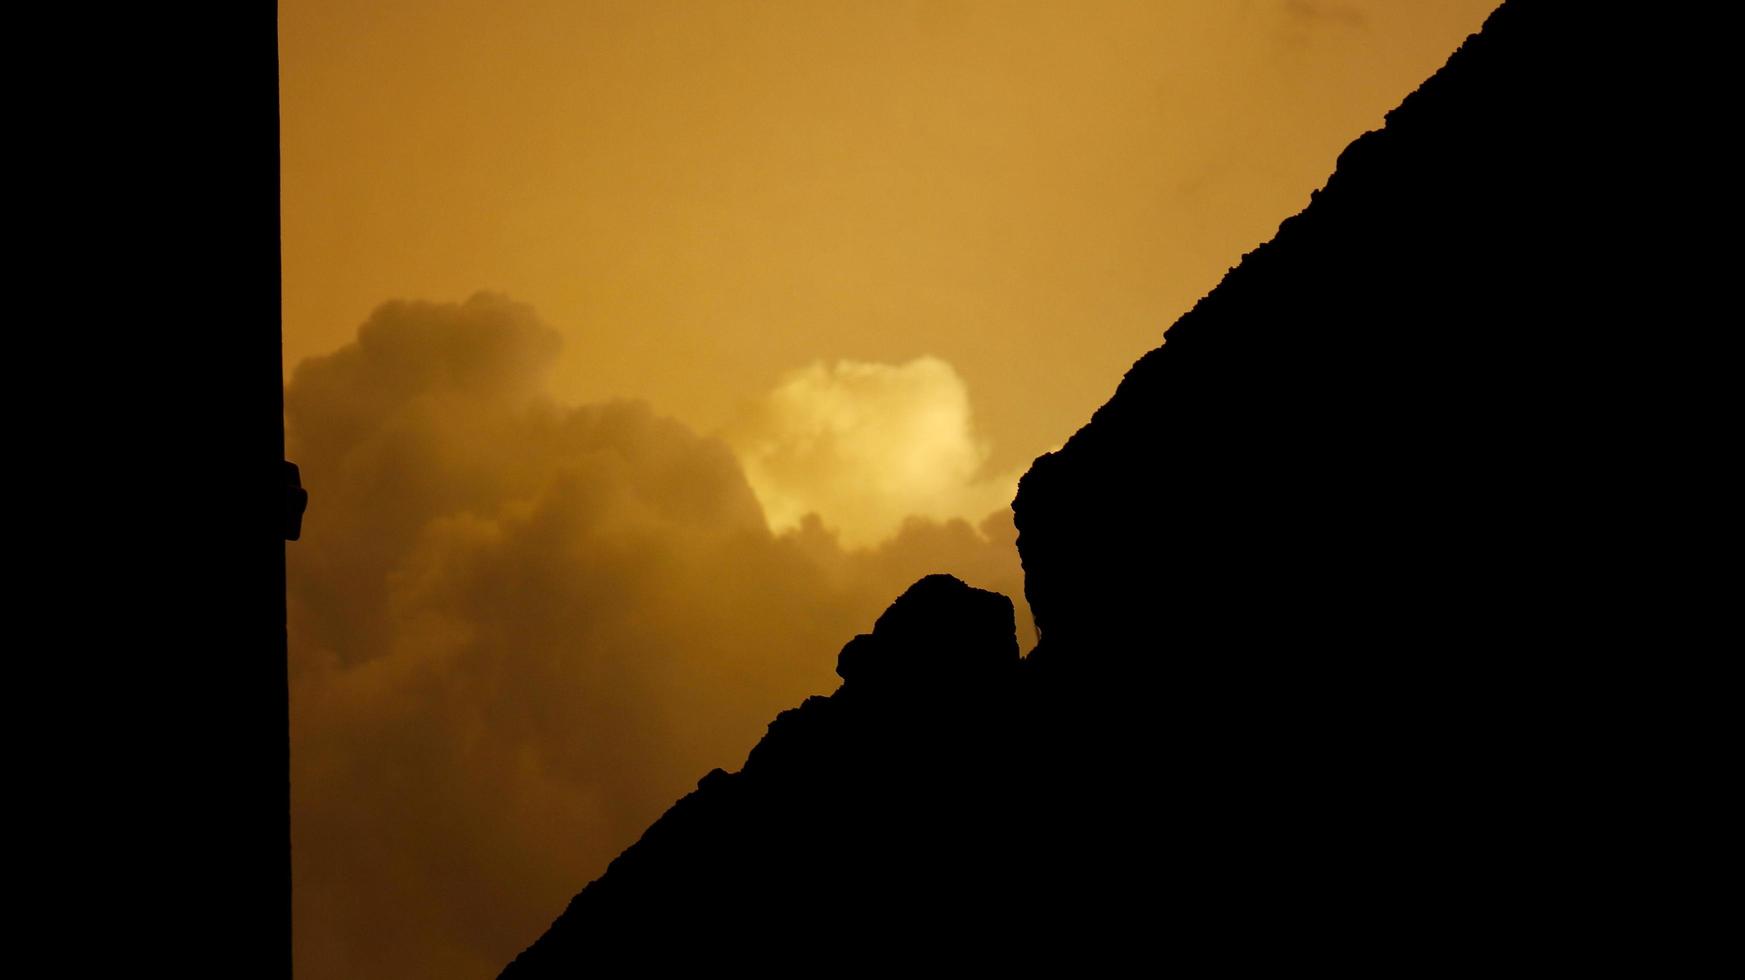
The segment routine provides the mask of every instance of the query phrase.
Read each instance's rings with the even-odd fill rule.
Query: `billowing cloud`
[[[918,576],[940,570],[1012,596],[1025,615],[1007,496],[967,522],[970,497],[897,521],[877,547],[850,549],[816,517],[773,534],[732,449],[634,402],[561,406],[543,388],[558,339],[527,307],[484,293],[460,304],[385,304],[342,350],[300,364],[286,390],[288,447],[313,495],[302,540],[289,547],[295,956],[300,977],[488,977],[540,933],[574,893],[711,767],[736,768],[776,711],[835,687],[834,654]],[[824,428],[847,466],[929,459],[961,484],[973,485],[975,452],[960,382],[938,361],[795,385],[786,398],[837,391],[840,412],[896,412],[899,425],[869,421]],[[897,447],[854,448],[853,435],[896,440],[900,430],[935,440],[918,458]]]
[[[893,536],[910,517],[975,520],[1011,503],[1019,472],[991,475],[984,472],[989,450],[974,432],[968,388],[952,366],[937,357],[925,356],[897,365],[844,361],[815,364],[790,374],[727,431],[772,527],[779,531],[797,529],[808,514],[815,514],[849,546],[868,546]]]

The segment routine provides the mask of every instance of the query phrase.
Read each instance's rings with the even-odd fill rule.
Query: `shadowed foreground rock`
[[[844,646],[838,668],[846,681],[832,697],[815,697],[777,717],[739,773],[711,772],[571,904],[561,923],[518,959],[507,975],[559,975],[584,963],[601,966],[647,955],[649,965],[721,955],[750,962],[782,963],[798,947],[871,947],[856,955],[876,955],[890,932],[972,930],[995,909],[975,907],[993,901],[1012,914],[1010,887],[982,896],[981,890],[1019,870],[1012,857],[1014,692],[1020,666],[1011,600],[943,575],[917,582],[865,633]],[[860,907],[840,900],[845,887],[865,896],[888,895],[896,905]]]
[[[1655,319],[1659,245],[1630,222],[1646,151],[1618,130],[1630,118],[1612,97],[1625,21],[1578,22],[1577,5],[1508,3],[1377,130],[1350,145],[1324,189],[1178,323],[1063,450],[1036,460],[1013,503],[1040,646],[1020,660],[1007,601],[940,576],[922,580],[840,655],[841,690],[778,716],[740,773],[713,772],[580,895],[504,977],[563,977],[689,962],[821,972],[938,960],[977,970],[1067,968],[1407,967],[1496,961],[1519,942],[1565,935],[1593,870],[1585,788],[1604,751],[1584,736],[1589,677],[1608,669],[1598,646],[1653,636],[1657,593],[1642,514],[1675,495],[1648,485],[1666,435],[1653,355],[1632,337]]]

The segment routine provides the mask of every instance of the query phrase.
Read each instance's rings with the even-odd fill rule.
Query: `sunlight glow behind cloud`
[[[937,357],[925,356],[897,365],[852,361],[818,362],[789,374],[753,407],[727,432],[774,532],[797,528],[808,513],[815,513],[850,547],[871,545],[894,535],[908,516],[917,515],[937,520],[960,518],[973,522],[1010,505],[1019,472],[986,474],[989,447],[974,430],[968,387],[953,366]]]

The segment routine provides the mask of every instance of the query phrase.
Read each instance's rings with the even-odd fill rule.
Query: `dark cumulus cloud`
[[[527,306],[483,292],[462,303],[395,302],[381,306],[342,350],[301,363],[286,389],[288,451],[313,494],[303,536],[289,551],[295,952],[299,977],[488,977],[542,931],[576,891],[711,767],[736,768],[775,712],[834,687],[835,652],[917,577],[941,570],[1018,598],[1022,594],[1009,511],[978,522],[913,517],[883,542],[850,550],[815,516],[775,535],[732,449],[634,401],[561,405],[544,388],[560,339]]]

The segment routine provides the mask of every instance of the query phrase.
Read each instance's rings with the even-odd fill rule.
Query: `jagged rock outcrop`
[[[848,642],[840,656],[845,683],[831,697],[814,697],[777,717],[738,773],[711,772],[580,895],[548,933],[509,967],[505,977],[567,975],[589,968],[608,971],[639,956],[648,968],[722,957],[745,965],[789,963],[801,949],[832,949],[860,959],[891,954],[890,932],[973,931],[1015,914],[1016,883],[982,896],[983,888],[1017,873],[1012,742],[1018,726],[1012,689],[1020,667],[1011,600],[939,574],[916,582],[866,633]]]
[[[872,695],[896,698],[953,694],[987,684],[989,679],[1014,668],[1019,658],[1012,601],[998,594],[970,588],[950,575],[930,575],[916,582],[878,618],[871,633],[854,637],[839,654],[837,674]]]
[[[1526,609],[1535,616],[1549,603],[1589,609],[1579,580],[1542,574],[1548,561],[1585,579],[1604,564],[1604,484],[1616,478],[1614,439],[1630,430],[1606,425],[1625,401],[1612,373],[1639,284],[1601,278],[1625,256],[1649,250],[1607,205],[1635,176],[1620,163],[1617,134],[1586,117],[1602,53],[1579,28],[1590,14],[1552,4],[1508,4],[1430,80],[1388,116],[1387,127],[1352,142],[1310,206],[1249,255],[1130,370],[1109,402],[1058,452],[1036,460],[1014,502],[1029,598],[1046,656],[1064,646],[1088,669],[1107,648],[1125,670],[1124,638],[1166,633],[1174,650],[1216,651],[1275,644],[1327,643],[1349,653],[1394,648],[1403,638],[1444,647],[1483,642]]]
[[[1018,972],[1162,964],[1187,969],[1420,967],[1494,958],[1510,945],[1569,863],[1562,703],[1584,642],[1637,628],[1616,581],[1636,550],[1607,524],[1631,493],[1627,467],[1652,437],[1632,421],[1627,336],[1644,321],[1656,283],[1618,276],[1655,248],[1601,203],[1630,179],[1618,135],[1585,100],[1611,50],[1572,28],[1574,6],[1510,2],[1377,130],[1350,145],[1324,189],[1170,330],[1079,433],[1028,471],[1014,505],[1039,648],[1018,660],[1007,605],[943,576],[922,580],[841,654],[842,689],[779,716],[739,774],[712,773],[579,897],[504,977],[573,976],[638,960],[837,970],[922,956]]]

